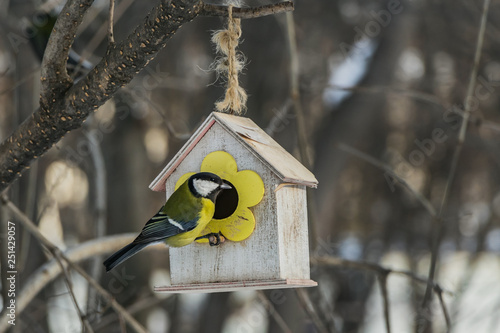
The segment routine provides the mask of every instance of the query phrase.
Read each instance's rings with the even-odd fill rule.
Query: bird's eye
[[[216,182],[215,178],[211,178],[212,183],[213,182]]]

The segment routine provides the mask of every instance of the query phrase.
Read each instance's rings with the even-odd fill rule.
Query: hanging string
[[[232,11],[233,5],[228,5],[228,20],[226,30],[219,30],[213,33],[212,40],[216,47],[216,50],[219,55],[211,67],[216,72],[218,77],[222,76],[227,82],[225,95],[223,100],[216,101],[215,106],[217,111],[240,115],[246,110],[247,95],[245,91],[239,84],[238,76],[245,65],[245,59],[243,55],[236,51],[241,33],[241,20],[232,16]]]

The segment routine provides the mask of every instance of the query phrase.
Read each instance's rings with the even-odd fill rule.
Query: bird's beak
[[[229,185],[225,183],[223,183],[220,187],[220,188],[226,190],[231,189],[233,188]]]

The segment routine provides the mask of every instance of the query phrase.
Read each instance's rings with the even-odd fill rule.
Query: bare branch
[[[433,240],[431,256],[431,262],[429,268],[428,281],[433,281],[439,254],[439,248],[444,231],[444,223],[441,217],[446,208],[450,190],[457,170],[459,160],[465,139],[471,110],[471,100],[476,85],[477,75],[481,55],[490,0],[484,0],[481,20],[477,38],[477,42],[475,52],[472,70],[470,76],[469,83],[465,100],[465,109],[458,137],[458,141],[453,154],[449,173],[447,179],[435,225],[433,231],[434,235]],[[429,282],[426,289],[422,305],[424,310],[428,307],[431,299],[431,294],[432,287]],[[418,321],[423,325],[430,325],[430,318],[423,321]]]
[[[108,25],[102,24],[88,43],[85,48],[81,53],[82,59],[87,60],[93,55],[95,51],[104,39],[105,39],[107,35],[109,39],[109,22]],[[134,2],[134,0],[123,0],[118,3],[114,11],[113,18],[113,24],[117,24],[119,20],[120,20],[122,16]]]
[[[418,101],[429,103],[438,107],[443,111],[446,111],[450,106],[442,102],[434,95],[420,91],[402,88],[398,88],[390,86],[346,86],[332,85],[332,84],[327,86],[329,88],[344,91],[360,92],[365,93],[393,94],[397,94],[411,98]],[[488,129],[493,131],[500,132],[500,124],[494,122],[489,120],[482,119],[482,117],[469,117],[468,122],[482,128]],[[453,112],[463,117],[465,113],[457,107]]]
[[[94,180],[94,186],[95,192],[93,196],[94,200],[93,209],[94,207],[94,216],[93,220],[95,221],[94,230],[96,239],[100,239],[105,236],[106,232],[107,211],[106,202],[107,195],[106,180],[106,168],[102,151],[99,140],[96,139],[97,133],[96,122],[98,121],[93,116],[88,123],[91,130],[85,134],[90,143],[89,148],[90,156],[93,163],[95,179]],[[90,275],[96,280],[99,281],[103,272],[102,265],[102,256],[97,255],[93,258],[90,271]],[[89,287],[88,294],[87,310],[99,303],[95,290]]]
[[[443,314],[443,315],[445,319],[447,330],[448,333],[451,327],[451,323],[449,313],[447,309],[446,304],[444,301],[442,293],[442,290],[437,290],[436,293],[439,299],[439,300]]]
[[[235,18],[248,19],[261,17],[271,15],[292,11],[293,11],[294,7],[294,3],[290,1],[258,7],[248,8],[232,8],[232,16]],[[204,16],[228,16],[228,6],[215,5],[211,4],[203,4],[201,9],[199,15]]]
[[[393,274],[405,276],[409,278],[414,281],[424,284],[428,283],[426,278],[418,276],[415,274],[409,271],[390,269],[374,263],[359,261],[353,261],[331,256],[323,256],[319,257],[311,257],[311,264],[331,266],[346,267],[359,269],[364,270],[372,271],[379,275],[386,275]],[[443,292],[453,296],[453,292],[442,288],[440,285],[433,281],[431,281],[431,285],[436,293]]]
[[[164,294],[168,297],[164,298],[159,298],[154,295],[147,297],[142,298],[135,302],[126,309],[131,314],[135,314],[146,309],[151,308],[160,303],[164,301],[169,297],[175,294]],[[98,331],[102,330],[106,327],[118,321],[121,323],[120,317],[115,313],[111,313],[101,318],[97,324],[96,322],[95,329]]]
[[[201,0],[173,0],[167,3],[164,1],[152,9],[149,15],[139,27],[126,39],[112,46],[107,53],[88,75],[56,98],[54,91],[47,95],[55,97],[47,99],[42,96],[40,109],[22,123],[9,138],[0,145],[0,192],[13,181],[28,166],[31,161],[47,151],[51,146],[57,142],[69,131],[80,127],[85,119],[96,109],[110,98],[121,87],[129,83],[138,72],[146,66],[165,45],[168,39],[179,29],[181,25],[192,20],[197,16],[201,4]],[[71,6],[74,2],[68,2],[67,6]]]
[[[418,100],[430,103],[444,109],[445,105],[435,96],[431,94],[419,91],[401,88],[397,88],[390,86],[344,86],[329,84],[327,87],[330,89],[345,91],[359,92],[370,93],[389,94],[391,93],[398,94],[412,98]]]
[[[60,251],[60,249],[56,246],[43,235],[34,223],[11,202],[5,195],[1,199],[4,206],[8,208],[18,219],[23,225],[54,257],[58,257],[65,261],[68,265],[71,268],[77,272],[84,278],[85,278],[92,287],[95,288],[100,295],[107,300],[114,310],[122,315],[125,321],[137,332],[145,333],[148,331],[116,301],[112,295],[103,288],[100,284],[87,274],[85,270],[76,264]],[[2,319],[7,317],[2,311]],[[5,324],[2,321],[1,324]]]
[[[299,300],[302,306],[313,322],[316,328],[319,333],[327,333],[328,331],[317,312],[305,288],[297,288],[296,291]]]
[[[92,240],[81,244],[64,252],[64,255],[73,262],[79,262],[106,253],[114,252],[132,241],[137,236],[132,233],[104,237],[100,239]],[[18,314],[22,313],[26,307],[41,290],[49,283],[62,273],[61,269],[56,260],[54,259],[46,263],[34,272],[24,284],[23,288],[17,296],[16,309]],[[7,317],[0,317],[0,332],[7,326]]]
[[[383,170],[400,183],[403,188],[405,188],[414,195],[417,200],[423,205],[432,217],[434,217],[437,215],[436,211],[428,199],[422,194],[415,189],[402,178],[394,172],[390,166],[352,147],[342,143],[338,143],[338,148],[344,151],[360,158],[378,168]]]
[[[258,291],[257,294],[258,297],[264,305],[267,310],[267,312],[271,315],[283,332],[287,333],[291,333],[292,331],[288,326],[284,319],[282,317],[277,311],[273,305],[263,291]]]
[[[5,140],[0,146],[0,191],[2,191],[20,175],[34,159],[43,154],[62,138],[67,132],[80,127],[85,119],[95,110],[113,96],[119,88],[129,83],[156,55],[183,24],[192,20],[202,12],[206,15],[217,16],[226,15],[212,7],[205,7],[201,0],[163,0],[160,4],[154,7],[142,23],[124,40],[111,46],[106,54],[87,76],[71,86],[62,68],[60,55],[53,59],[48,54],[44,63],[45,71],[43,78],[46,82],[43,91],[39,110],[21,124],[10,137]],[[287,2],[282,4],[255,8],[233,9],[244,18],[256,17],[293,9],[293,3]],[[56,25],[56,32],[52,38],[49,54],[55,55],[58,51],[66,53],[71,45],[74,33],[71,37],[71,41],[62,41],[59,48],[55,44],[69,35],[57,32],[70,23],[68,19],[60,19]],[[77,27],[85,10],[72,7],[81,4],[84,9],[91,0],[73,0],[68,2],[62,14],[70,17]],[[64,84],[58,84],[51,90],[51,81],[61,77],[63,75]],[[70,31],[75,28],[67,26]]]
[[[109,45],[111,45],[115,43],[114,36],[114,27],[113,29],[114,23],[114,14],[115,4],[115,0],[108,0],[110,1],[109,14],[109,18],[108,37]]]
[[[48,41],[41,67],[41,104],[48,106],[52,104],[54,99],[60,98],[60,94],[67,90],[71,85],[71,80],[66,69],[67,61],[77,30],[83,19],[85,12],[89,9],[94,0],[69,0],[65,5],[58,18]]]
[[[390,309],[388,292],[387,287],[387,281],[388,273],[384,274],[378,274],[377,279],[379,282],[381,290],[383,301],[384,315],[387,333],[391,333],[390,316]]]
[[[287,11],[286,16],[286,35],[290,60],[290,81],[289,92],[296,118],[296,122],[298,138],[298,145],[300,157],[300,161],[310,170],[312,170],[313,160],[310,151],[309,137],[307,132],[305,119],[300,97],[299,82],[300,71],[299,64],[299,56],[296,39],[295,25],[293,13]],[[308,221],[310,248],[316,248],[316,243],[318,238],[317,231],[317,212],[313,209],[308,211]],[[307,199],[308,206],[312,207],[315,200],[316,192],[309,189]]]
[[[78,314],[82,327],[82,332],[94,332],[88,320],[81,310],[76,297],[73,290],[73,287],[70,276],[65,267],[61,259],[57,254],[54,258],[59,266],[63,274],[65,283],[68,289],[69,294],[72,301]]]

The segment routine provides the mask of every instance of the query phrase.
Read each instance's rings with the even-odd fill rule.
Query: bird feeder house
[[[154,287],[156,292],[213,292],[232,291],[242,289],[265,289],[309,287],[318,285],[310,277],[307,211],[306,187],[317,188],[317,181],[313,174],[260,128],[250,119],[223,113],[213,112],[151,184],[150,188],[155,191],[165,191],[167,199],[190,175],[199,172],[213,172],[233,187],[224,191],[217,197],[214,217],[202,234],[219,233],[226,240],[218,246],[210,246],[207,239],[200,240],[182,248],[170,248],[170,285]]]

